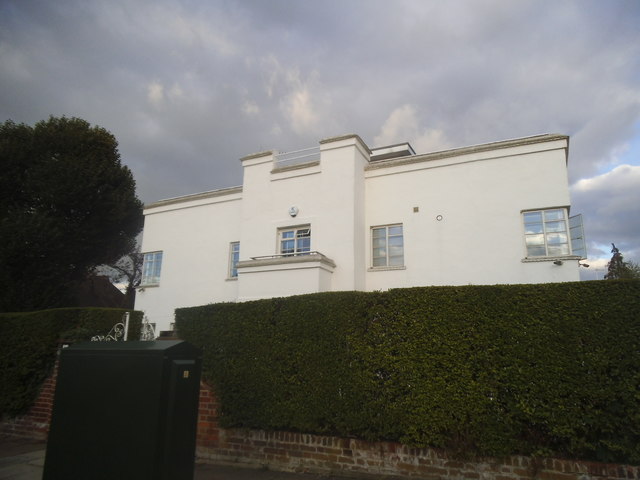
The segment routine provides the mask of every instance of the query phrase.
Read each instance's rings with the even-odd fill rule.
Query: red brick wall
[[[196,452],[199,460],[214,463],[264,467],[276,470],[335,474],[349,476],[368,474],[379,476],[459,480],[465,479],[492,480],[640,480],[640,467],[554,459],[536,459],[520,456],[479,459],[475,461],[463,461],[447,457],[446,453],[440,450],[411,448],[395,442],[367,442],[360,440],[298,433],[219,428],[217,421],[217,401],[211,389],[203,382],[200,393]],[[46,439],[51,415],[57,368],[57,362],[53,373],[45,382],[35,404],[27,414],[0,424],[0,433],[41,440]]]
[[[619,480],[640,478],[640,467],[635,467],[553,459],[543,459],[537,460],[521,456],[464,461],[449,458],[442,450],[412,448],[393,442],[367,442],[360,440],[295,433],[229,429],[218,432],[218,444],[214,447],[198,447],[198,455],[200,459],[214,463],[267,467],[277,470],[330,474],[361,477],[366,474],[389,477],[413,477],[435,479],[523,480],[528,479],[551,480],[594,480],[598,479]]]
[[[219,434],[220,430],[218,426],[217,417],[217,401],[211,389],[205,383],[201,383],[198,417],[197,438],[196,440],[197,450],[204,449],[215,449],[219,444]]]
[[[215,394],[203,383],[201,388],[198,430],[197,455],[200,460],[214,463],[266,467],[276,470],[358,476],[365,474],[394,477],[413,477],[435,479],[526,480],[640,480],[640,467],[554,459],[534,459],[522,456],[480,459],[475,461],[463,461],[447,457],[445,452],[433,449],[410,448],[396,442],[368,442],[360,440],[298,433],[219,428],[217,423]]]
[[[44,382],[34,404],[26,414],[10,419],[5,420],[0,423],[0,433],[16,437],[21,437],[39,440],[46,440],[48,434],[51,418],[58,367],[58,360],[57,358],[51,375]]]

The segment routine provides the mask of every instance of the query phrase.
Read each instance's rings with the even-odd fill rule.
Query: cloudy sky
[[[0,119],[32,124],[51,115],[81,117],[112,132],[118,140],[123,161],[133,170],[143,202],[242,184],[239,157],[267,149],[285,151],[314,146],[322,138],[348,133],[358,133],[370,147],[407,141],[420,153],[545,133],[571,135],[569,170],[574,213],[584,213],[591,265],[586,278],[601,276],[614,241],[628,260],[640,261],[640,1],[634,0],[140,0],[0,0]]]

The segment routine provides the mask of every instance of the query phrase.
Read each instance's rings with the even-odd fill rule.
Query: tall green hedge
[[[23,313],[0,313],[0,398],[0,418],[13,416],[27,410],[33,403],[41,385],[53,366],[58,345],[62,341],[85,341],[96,335],[106,335],[114,325],[122,320],[125,310],[97,308],[65,308]],[[129,338],[139,338],[142,318],[142,312],[132,312],[129,324]]]
[[[175,311],[180,336],[204,349],[204,375],[217,389],[223,426],[291,430],[352,436],[373,440],[397,440],[410,445],[440,447],[464,455],[538,454],[632,463],[640,463],[640,281],[605,281],[555,284],[410,288],[379,292],[341,292],[316,294],[232,304],[216,304]]]

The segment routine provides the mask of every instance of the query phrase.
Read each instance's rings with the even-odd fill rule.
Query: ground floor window
[[[545,210],[527,211],[522,213],[524,228],[527,257],[547,257],[566,256],[571,254],[570,247],[569,229],[567,223],[567,216],[565,207]]]
[[[237,264],[239,260],[240,242],[230,242],[229,259],[229,265],[228,278],[237,278],[238,275],[237,270]]]
[[[151,286],[159,284],[162,264],[163,255],[163,251],[152,252],[144,253],[142,273],[141,286]]]
[[[372,265],[374,268],[379,267],[389,267],[404,266],[404,252],[403,229],[402,223],[393,225],[376,226],[371,228],[372,254]]]

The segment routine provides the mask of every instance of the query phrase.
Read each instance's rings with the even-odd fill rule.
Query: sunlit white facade
[[[569,221],[570,203],[567,174],[568,136],[544,135],[417,155],[408,143],[371,150],[356,134],[320,140],[319,147],[285,155],[267,151],[242,158],[243,186],[164,200],[146,206],[142,250],[146,254],[145,277],[135,305],[161,330],[170,328],[175,308],[219,302],[240,301],[325,291],[356,290],[368,291],[410,286],[563,282],[579,280],[579,261],[583,252],[571,245]]]

